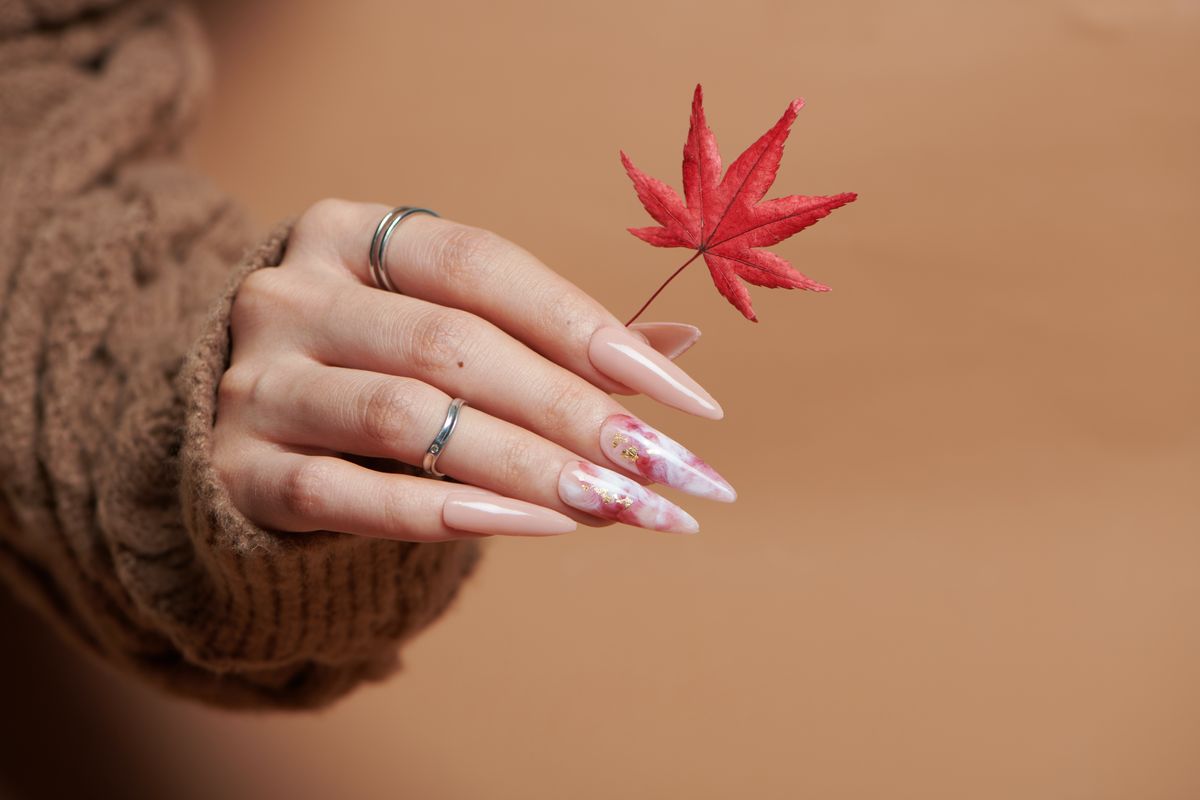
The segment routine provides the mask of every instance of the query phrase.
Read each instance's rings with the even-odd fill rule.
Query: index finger
[[[629,330],[599,302],[519,246],[490,231],[426,214],[415,214],[403,220],[390,239],[384,257],[389,276],[399,292],[445,306],[459,308],[485,318],[548,359],[572,371],[606,391],[617,393],[639,392],[670,406],[704,418],[720,419],[724,413],[716,400],[681,368]],[[388,207],[378,204],[326,201],[330,206],[301,220],[294,235],[295,246],[321,249],[367,285],[374,285],[367,259],[373,236]]]

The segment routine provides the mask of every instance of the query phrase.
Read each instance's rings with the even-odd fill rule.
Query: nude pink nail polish
[[[585,461],[571,461],[564,466],[559,477],[559,494],[564,503],[572,507],[600,517],[653,530],[691,534],[698,532],[699,526],[695,519],[685,511],[669,501],[621,474]]]
[[[651,347],[670,359],[675,359],[691,348],[701,335],[700,328],[690,324],[669,322],[646,322],[629,325],[628,329],[644,336]]]
[[[589,345],[589,359],[595,368],[610,378],[634,390],[670,406],[701,417],[720,420],[724,412],[714,398],[672,361],[623,327],[611,326],[598,329],[592,336]]]
[[[469,490],[458,490],[447,495],[443,503],[442,514],[444,524],[453,529],[477,533],[513,535],[553,535],[571,532],[577,529],[577,523],[568,517],[553,510],[530,503],[498,495],[491,495]]]
[[[710,466],[676,441],[630,415],[616,414],[607,418],[600,428],[600,445],[607,457],[616,465],[663,485],[667,485],[687,493],[724,502],[733,502],[737,496],[734,488]]]

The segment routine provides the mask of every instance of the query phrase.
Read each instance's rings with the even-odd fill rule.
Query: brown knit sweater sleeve
[[[210,462],[216,390],[229,353],[227,317],[240,280],[252,270],[278,265],[287,242],[286,223],[253,249],[242,215],[226,198],[177,162],[178,147],[206,81],[205,50],[189,10],[171,3],[106,0],[0,0],[0,578],[71,639],[105,660],[181,694],[228,706],[314,707],[329,702],[364,680],[379,679],[398,668],[398,646],[444,611],[479,557],[476,541],[419,545],[329,533],[285,534],[257,528],[233,507]]]

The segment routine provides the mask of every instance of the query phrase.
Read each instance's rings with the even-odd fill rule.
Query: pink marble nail
[[[601,427],[600,444],[607,457],[615,464],[660,484],[667,485],[689,494],[725,502],[733,502],[737,496],[734,488],[710,466],[676,441],[630,415],[616,414],[607,418]]]
[[[589,360],[598,371],[622,385],[665,404],[695,415],[711,419],[722,419],[723,411],[715,399],[675,363],[623,326],[610,326],[597,329],[590,339],[588,349]]]
[[[654,530],[682,533],[697,533],[699,526],[695,519],[682,509],[627,477],[608,469],[583,461],[571,461],[564,466],[559,477],[559,494],[564,503],[572,507],[600,517]]]
[[[671,360],[675,359],[691,348],[701,335],[700,328],[690,324],[669,322],[646,322],[630,324],[629,329],[644,336],[650,346]]]
[[[475,533],[515,535],[552,535],[570,532],[577,529],[577,523],[563,514],[537,505],[496,494],[485,493],[477,489],[462,489],[448,494],[443,502],[442,515],[444,524],[453,529]]]

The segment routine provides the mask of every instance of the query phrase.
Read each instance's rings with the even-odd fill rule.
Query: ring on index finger
[[[387,212],[376,227],[369,250],[369,261],[371,276],[377,287],[384,290],[399,293],[389,274],[386,263],[387,246],[393,233],[405,219],[416,214],[428,214],[436,217],[440,216],[436,211],[421,207],[399,206]]]

